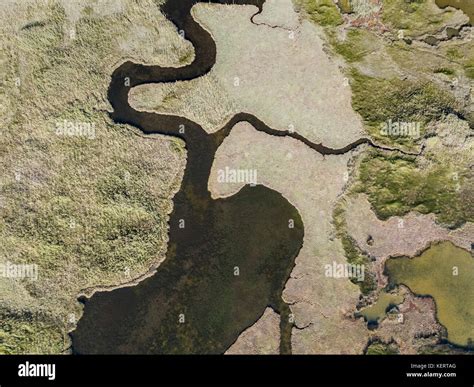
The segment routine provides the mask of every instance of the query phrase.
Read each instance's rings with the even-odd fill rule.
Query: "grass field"
[[[129,127],[114,124],[108,117],[106,95],[110,75],[115,65],[129,56],[138,61],[167,64],[180,63],[180,58],[189,54],[189,48],[160,14],[156,2],[148,1],[118,3],[106,1],[99,6],[91,0],[71,7],[58,1],[36,3],[16,2],[0,11],[2,56],[0,62],[2,78],[0,89],[2,126],[0,140],[0,263],[37,265],[38,280],[0,277],[0,353],[58,353],[69,347],[68,331],[73,328],[82,311],[76,297],[82,289],[99,286],[113,286],[128,282],[144,274],[163,259],[167,240],[167,216],[171,209],[171,197],[178,188],[185,161],[184,144],[164,138],[141,138]]]

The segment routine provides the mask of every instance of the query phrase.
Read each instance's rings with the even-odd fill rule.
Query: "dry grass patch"
[[[0,167],[3,171],[0,181],[0,263],[35,264],[38,268],[38,280],[0,278],[2,322],[0,326],[0,351],[11,353],[61,352],[69,346],[68,333],[82,313],[76,297],[83,288],[117,285],[141,276],[164,259],[167,237],[167,216],[171,210],[171,198],[179,186],[185,159],[183,147],[179,142],[161,137],[144,139],[134,134],[132,128],[113,124],[108,117],[106,94],[112,68],[129,55],[140,61],[165,64],[180,63],[180,58],[189,52],[189,47],[160,13],[156,2],[148,1],[119,3],[84,1],[71,10],[59,2],[14,2],[0,11],[2,56],[0,67],[4,74],[0,87],[1,97],[5,107],[1,112],[4,124],[0,138]]]

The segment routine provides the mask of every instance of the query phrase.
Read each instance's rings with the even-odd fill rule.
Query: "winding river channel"
[[[279,193],[262,185],[246,186],[229,198],[213,200],[207,187],[210,171],[217,150],[236,123],[243,121],[250,122],[256,130],[275,136],[289,136],[299,140],[323,155],[344,154],[364,143],[373,145],[369,139],[361,139],[340,149],[332,149],[309,141],[298,134],[271,129],[255,117],[245,113],[236,114],[219,132],[208,135],[200,125],[183,117],[136,111],[129,105],[128,96],[131,87],[149,83],[161,83],[190,80],[204,75],[210,71],[216,61],[216,46],[210,34],[193,19],[190,10],[197,0],[169,0],[162,5],[162,11],[195,47],[195,59],[191,64],[178,68],[151,66],[125,62],[114,71],[108,93],[109,100],[113,108],[112,119],[117,123],[126,123],[138,128],[145,134],[160,134],[178,137],[185,141],[187,150],[187,165],[180,190],[173,199],[174,204],[169,223],[169,241],[166,259],[152,276],[133,286],[95,293],[90,299],[80,299],[84,304],[84,313],[75,331],[71,332],[73,353],[157,353],[204,354],[224,353],[245,329],[254,324],[269,305],[282,316],[280,349],[282,353],[290,353],[291,325],[289,306],[282,301],[282,293],[303,243],[304,230],[302,220],[297,210]],[[246,4],[255,5],[261,13],[264,0],[213,0],[212,3]]]

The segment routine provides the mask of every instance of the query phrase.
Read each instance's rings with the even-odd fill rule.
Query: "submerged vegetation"
[[[377,300],[373,304],[362,309],[357,315],[363,316],[366,321],[370,323],[377,323],[381,320],[386,316],[386,312],[392,307],[397,305],[403,302],[404,298],[403,296],[395,293],[390,293],[385,291],[381,291],[378,296]]]

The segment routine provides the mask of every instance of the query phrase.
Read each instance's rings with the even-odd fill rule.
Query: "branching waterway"
[[[125,123],[137,127],[145,134],[160,134],[178,137],[184,140],[187,150],[187,165],[180,190],[173,199],[174,204],[169,223],[169,241],[166,259],[152,276],[133,286],[95,293],[90,299],[82,298],[84,313],[75,330],[71,333],[73,353],[224,353],[235,341],[240,333],[257,321],[269,305],[281,315],[281,352],[290,353],[291,323],[288,306],[282,300],[282,291],[294,266],[295,259],[302,247],[304,231],[302,220],[298,212],[280,193],[261,185],[253,187],[248,185],[229,198],[213,200],[207,187],[209,175],[216,151],[238,122],[247,121],[258,130],[274,136],[288,136],[299,140],[323,155],[344,154],[363,144],[375,145],[368,139],[361,139],[340,149],[334,149],[313,143],[298,134],[271,129],[256,117],[245,113],[236,114],[219,132],[209,134],[198,124],[183,117],[136,111],[129,105],[128,96],[131,87],[149,83],[163,83],[195,79],[209,72],[216,60],[216,46],[210,34],[193,19],[190,10],[197,0],[168,0],[162,7],[162,11],[195,47],[195,60],[190,64],[179,68],[152,66],[125,62],[114,71],[108,93],[109,100],[113,108],[112,119],[117,123]],[[264,0],[212,0],[213,3],[255,5],[261,13]]]

